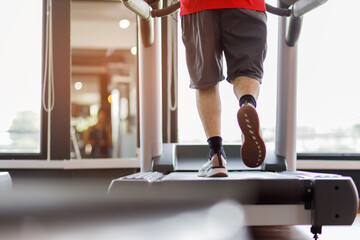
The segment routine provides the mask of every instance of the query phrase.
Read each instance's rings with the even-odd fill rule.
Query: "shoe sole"
[[[243,106],[239,109],[237,117],[239,125],[245,138],[243,143],[241,147],[241,157],[244,163],[248,167],[253,168],[261,166],[264,161],[266,153],[266,149],[265,144],[260,134],[259,118],[255,109],[251,106]]]
[[[227,172],[226,168],[220,167],[222,168],[212,168],[206,173],[206,177],[226,177],[228,176],[228,172]]]
[[[202,172],[197,175],[200,177],[228,177],[228,173],[226,168],[211,168],[210,170],[206,172]]]

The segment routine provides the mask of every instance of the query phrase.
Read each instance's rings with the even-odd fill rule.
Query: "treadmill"
[[[162,143],[161,107],[161,33],[159,17],[169,14],[179,8],[179,2],[160,10],[161,1],[122,0],[125,6],[138,15],[140,38],[139,54],[140,130],[140,152],[141,172],[112,180],[107,193],[128,201],[140,201],[167,204],[214,204],[225,199],[237,200],[244,208],[246,226],[283,225],[311,225],[311,230],[316,240],[324,225],[352,225],[358,211],[359,197],[355,184],[350,177],[333,174],[302,172],[296,170],[296,86],[297,44],[304,14],[325,3],[328,0],[278,0],[278,8],[266,4],[267,12],[279,15],[278,52],[278,84],[276,134],[276,142],[274,152],[268,150],[263,166],[251,170],[242,163],[240,155],[240,145],[224,145],[227,155],[229,178],[197,178],[197,170],[202,166],[208,154],[208,145],[194,145]]]

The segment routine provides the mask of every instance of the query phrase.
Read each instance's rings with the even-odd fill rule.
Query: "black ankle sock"
[[[255,99],[252,95],[248,94],[249,95],[244,95],[240,98],[239,103],[240,107],[244,105],[246,103],[248,103],[252,104],[256,109],[256,101]]]
[[[210,158],[215,154],[219,152],[217,151],[221,151],[222,155],[226,158],[222,143],[222,138],[219,136],[216,136],[212,137],[207,140],[209,148],[210,148],[209,156]]]

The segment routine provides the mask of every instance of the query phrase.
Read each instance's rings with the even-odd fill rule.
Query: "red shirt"
[[[180,0],[181,5],[180,10],[180,14],[183,15],[192,13],[204,10],[212,9],[233,8],[243,8],[252,10],[265,11],[265,0]]]

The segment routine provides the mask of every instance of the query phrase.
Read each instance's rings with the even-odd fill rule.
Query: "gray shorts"
[[[227,80],[230,82],[240,76],[246,76],[257,80],[261,83],[263,75],[263,63],[266,55],[267,21],[267,17],[265,12],[245,9],[215,9],[213,10],[207,10],[181,16],[182,32],[182,37],[186,50],[186,59],[191,81],[190,87],[197,89],[209,88],[216,85],[224,79],[223,72],[223,64],[222,57],[224,52],[227,65]]]

